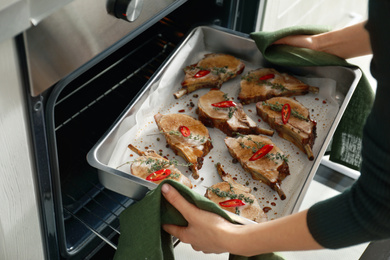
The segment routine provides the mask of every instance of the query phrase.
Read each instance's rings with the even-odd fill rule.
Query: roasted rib
[[[285,73],[281,73],[271,68],[261,68],[249,72],[244,76],[242,77],[240,85],[241,89],[238,98],[243,104],[253,103],[266,100],[273,97],[282,96],[294,96],[306,94],[310,92],[314,93],[318,93],[319,89],[316,87],[309,86],[298,79]]]
[[[308,156],[309,160],[313,160],[314,156],[312,150],[316,136],[316,122],[310,119],[309,110],[300,103],[292,98],[282,97],[276,97],[256,104],[257,114],[274,129],[278,132],[279,136],[293,143]],[[291,110],[291,116],[286,124],[283,123],[281,112],[282,107],[287,103],[290,104]]]
[[[245,171],[249,172],[254,180],[259,180],[269,186],[278,193],[281,199],[283,200],[287,197],[281,188],[281,183],[287,175],[290,175],[287,157],[284,154],[270,139],[264,136],[256,135],[241,135],[237,138],[227,137],[225,139],[225,143],[232,157],[239,161]],[[259,159],[251,161],[251,159],[255,154],[258,151],[266,145],[273,145],[272,150],[265,156]]]
[[[208,130],[199,120],[197,120],[190,116],[183,114],[173,114],[163,115],[159,113],[154,116],[154,117],[159,129],[164,135],[171,149],[178,155],[184,158],[187,162],[191,164],[190,169],[191,169],[193,178],[197,179],[199,176],[198,172],[201,168],[203,163],[203,159],[213,147],[211,141]],[[183,127],[187,128],[186,132],[190,135],[187,136],[183,135],[182,131]]]
[[[267,216],[262,209],[259,204],[259,203],[254,195],[250,193],[252,188],[247,187],[236,182],[232,177],[232,176],[224,171],[222,166],[219,162],[216,166],[219,174],[223,181],[215,184],[210,187],[206,190],[205,196],[214,202],[222,208],[226,210],[239,215],[246,218],[259,223],[267,221]],[[236,207],[222,207],[219,203],[230,199],[239,199],[245,203],[245,205]]]
[[[242,104],[232,102],[225,93],[219,90],[213,89],[198,99],[198,111],[199,119],[205,126],[218,128],[228,136],[234,136],[236,132],[243,134],[263,134],[272,136],[275,131],[260,128],[245,112],[243,109]],[[219,102],[230,101],[227,105]]]
[[[191,181],[185,176],[175,167],[175,163],[170,161],[159,155],[155,151],[150,149],[144,152],[138,149],[131,144],[129,144],[129,148],[140,156],[136,160],[131,163],[130,169],[132,175],[139,177],[146,180],[148,176],[162,169],[170,169],[170,174],[165,179],[171,179],[179,182],[191,188],[192,188]],[[151,181],[158,184],[164,180],[162,178],[161,180]]]
[[[225,54],[218,54],[213,53],[209,54],[206,54],[205,57],[196,64],[188,66],[184,69],[185,75],[183,82],[181,83],[182,87],[178,92],[174,93],[175,98],[179,98],[186,94],[190,93],[198,89],[205,88],[220,88],[222,84],[230,79],[235,78],[237,75],[241,74],[245,67],[245,64],[241,61],[233,56]]]

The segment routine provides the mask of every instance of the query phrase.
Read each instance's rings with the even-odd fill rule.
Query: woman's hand
[[[285,37],[274,42],[274,44],[284,44],[324,52],[346,59],[352,58],[364,55],[372,54],[369,35],[365,28],[365,21],[347,27],[336,30],[315,35],[294,35]]]
[[[272,44],[283,44],[290,45],[295,47],[306,48],[316,50],[318,48],[316,43],[313,39],[313,36],[311,35],[291,35],[278,40]]]
[[[221,253],[226,252],[229,244],[229,233],[235,229],[237,225],[233,224],[216,214],[202,210],[190,203],[180,195],[178,191],[168,184],[164,184],[161,189],[164,197],[181,213],[188,223],[188,227],[183,227],[167,224],[163,225],[163,229],[183,242],[191,244],[194,250],[198,251],[202,251],[205,253]]]
[[[164,224],[163,229],[183,242],[191,244],[194,250],[206,253],[219,253],[228,252],[236,255],[249,256],[279,251],[306,250],[323,248],[313,239],[307,227],[306,220],[307,210],[285,217],[263,223],[248,225],[237,225],[233,224],[216,214],[202,210],[193,205],[181,196],[178,191],[168,184],[164,184],[161,189],[164,196],[183,216],[189,222],[187,227]]]

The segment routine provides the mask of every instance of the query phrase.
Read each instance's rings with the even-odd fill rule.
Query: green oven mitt
[[[331,146],[330,156],[330,160],[356,170],[360,170],[361,160],[361,146],[363,127],[370,111],[374,100],[374,93],[367,79],[363,74],[334,134]],[[266,60],[277,65],[294,67],[301,66],[343,66],[353,68],[357,68],[357,66],[350,64],[345,60],[333,55],[304,48],[300,48],[287,45],[271,45],[274,41],[290,35],[301,35],[299,34],[312,35],[322,33],[328,31],[328,28],[316,26],[295,26],[272,32],[254,32],[249,35],[254,41]]]
[[[173,180],[163,180],[157,188],[147,193],[145,197],[140,201],[132,205],[123,211],[120,216],[120,235],[116,252],[113,260],[161,260],[169,260],[174,259],[172,237],[161,228],[161,224],[173,224],[183,226],[187,225],[186,221],[180,213],[170,204],[165,199],[161,193],[161,187],[163,183],[168,183],[178,190],[181,194],[184,197],[191,203],[202,209],[213,212],[232,222],[231,218],[218,206],[213,202],[188,188],[187,186]],[[247,259],[258,260],[284,260],[275,254],[266,254],[255,256],[250,258],[232,255],[228,256],[230,260],[243,260]]]

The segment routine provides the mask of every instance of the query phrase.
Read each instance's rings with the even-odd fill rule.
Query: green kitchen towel
[[[173,224],[183,226],[187,225],[186,221],[180,213],[170,204],[165,199],[161,193],[161,187],[163,183],[168,183],[178,190],[184,198],[191,203],[202,209],[213,212],[232,222],[231,218],[218,206],[213,202],[190,189],[186,186],[176,181],[168,179],[161,182],[157,188],[148,192],[142,200],[132,205],[123,211],[120,216],[120,235],[116,252],[113,260],[169,260],[174,259],[172,237],[161,228],[161,224]],[[273,253],[248,258],[234,255],[229,256],[229,260],[282,260],[284,259]]]
[[[331,146],[330,155],[330,160],[341,164],[355,170],[360,170],[361,160],[361,151],[362,131],[367,117],[371,109],[374,99],[374,93],[364,73],[359,82],[334,134]],[[353,68],[358,67],[349,63],[345,60],[333,55],[304,48],[300,48],[287,45],[271,45],[274,41],[290,35],[313,35],[329,31],[329,28],[317,26],[295,26],[272,32],[254,32],[249,35],[254,41],[266,60],[277,65],[294,67],[301,66],[341,66]]]

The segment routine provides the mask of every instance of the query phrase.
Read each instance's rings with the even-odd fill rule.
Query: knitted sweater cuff
[[[332,198],[318,203],[309,208],[307,218],[307,224],[310,232],[315,240],[321,245],[326,248],[335,249],[349,246],[362,243],[373,239],[372,234],[363,232],[361,232],[360,226],[356,218],[350,216],[354,216],[350,204],[348,200],[349,194],[353,190],[349,190]]]

